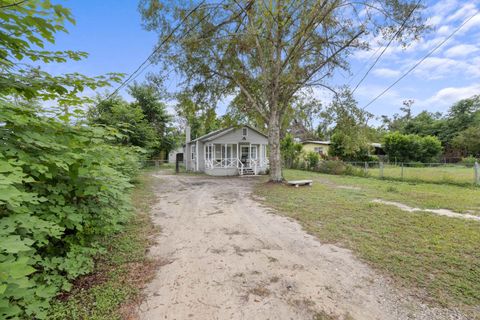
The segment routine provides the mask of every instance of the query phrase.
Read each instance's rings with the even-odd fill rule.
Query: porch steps
[[[249,175],[255,175],[253,168],[244,168],[243,170],[243,174],[244,176]]]

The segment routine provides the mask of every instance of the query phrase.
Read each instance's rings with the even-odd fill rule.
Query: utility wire
[[[414,12],[419,6],[421,2],[421,0],[419,0],[407,16],[402,23],[400,27],[394,35],[393,35],[380,54],[375,60],[374,62],[366,72],[360,80],[355,87],[352,92],[352,94],[357,90],[360,85],[365,79],[368,75],[369,73],[375,66],[382,56],[386,51],[389,46],[398,35],[402,32],[406,25],[406,24]]]
[[[466,20],[446,38],[436,46],[421,59],[406,72],[399,78],[368,103],[362,108],[365,109],[382,96],[398,83],[409,74],[417,67],[437,50],[451,38],[462,28],[471,20],[475,17],[480,14],[480,11],[478,11],[473,15],[471,16]]]
[[[130,74],[114,91],[105,98],[98,102],[97,105],[111,98],[116,94],[131,81],[135,79],[139,75],[136,75],[145,65],[149,66],[151,64],[150,59],[162,48],[165,43],[171,39],[173,35],[190,16],[204,4],[207,0],[203,0],[194,8],[183,18],[167,36],[151,53],[135,70],[135,71]],[[187,31],[188,33],[191,29]]]
[[[198,21],[195,25],[191,27],[180,37],[179,36],[179,40],[184,40],[185,36],[191,32],[193,30],[209,16],[209,14],[207,14]],[[134,80],[141,74],[142,74],[145,69],[149,67],[152,63],[153,62],[149,61],[148,64],[145,65],[142,70],[139,71],[136,75],[131,78],[129,82]],[[196,38],[194,39],[201,40],[205,40],[213,38],[211,37],[205,37],[203,38]],[[221,1],[216,7],[217,9],[225,0]],[[173,69],[169,71],[166,76],[170,75],[174,70]]]
[[[347,83],[347,86],[362,72],[369,63],[377,54],[382,48],[382,46],[380,46],[374,51],[376,52],[372,53],[365,63],[356,73],[351,75]]]

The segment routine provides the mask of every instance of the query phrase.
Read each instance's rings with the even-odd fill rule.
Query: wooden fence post
[[[368,173],[368,162],[364,162],[364,172],[366,176]]]
[[[405,179],[404,178],[404,164],[402,161],[401,166],[401,180]]]
[[[380,176],[383,180],[384,176],[384,165],[383,161],[379,163],[380,167]]]
[[[159,166],[159,161],[157,160],[155,160],[155,168],[158,168]]]

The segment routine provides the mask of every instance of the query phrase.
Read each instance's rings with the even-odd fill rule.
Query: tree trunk
[[[268,135],[269,147],[270,151],[269,158],[270,182],[283,182],[282,167],[281,155],[280,148],[280,122],[277,116],[271,116],[268,127]]]

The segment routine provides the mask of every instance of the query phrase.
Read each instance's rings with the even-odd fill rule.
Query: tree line
[[[437,162],[442,161],[457,162],[461,161],[470,164],[480,157],[480,96],[476,95],[470,98],[460,100],[452,105],[446,113],[423,111],[416,115],[412,114],[413,99],[405,101],[400,109],[401,113],[397,113],[390,117],[384,116],[377,118],[381,124],[369,124],[375,119],[374,115],[360,108],[348,88],[344,88],[328,105],[324,106],[318,101],[304,104],[301,109],[305,112],[292,115],[282,142],[283,160],[287,167],[301,158],[315,157],[312,155],[302,154],[300,140],[326,140],[330,141],[328,156],[323,158],[351,161],[371,161],[388,160],[394,162]],[[375,155],[372,143],[380,143],[385,154],[384,159],[380,159]],[[316,118],[319,122],[316,127],[311,124]]]

